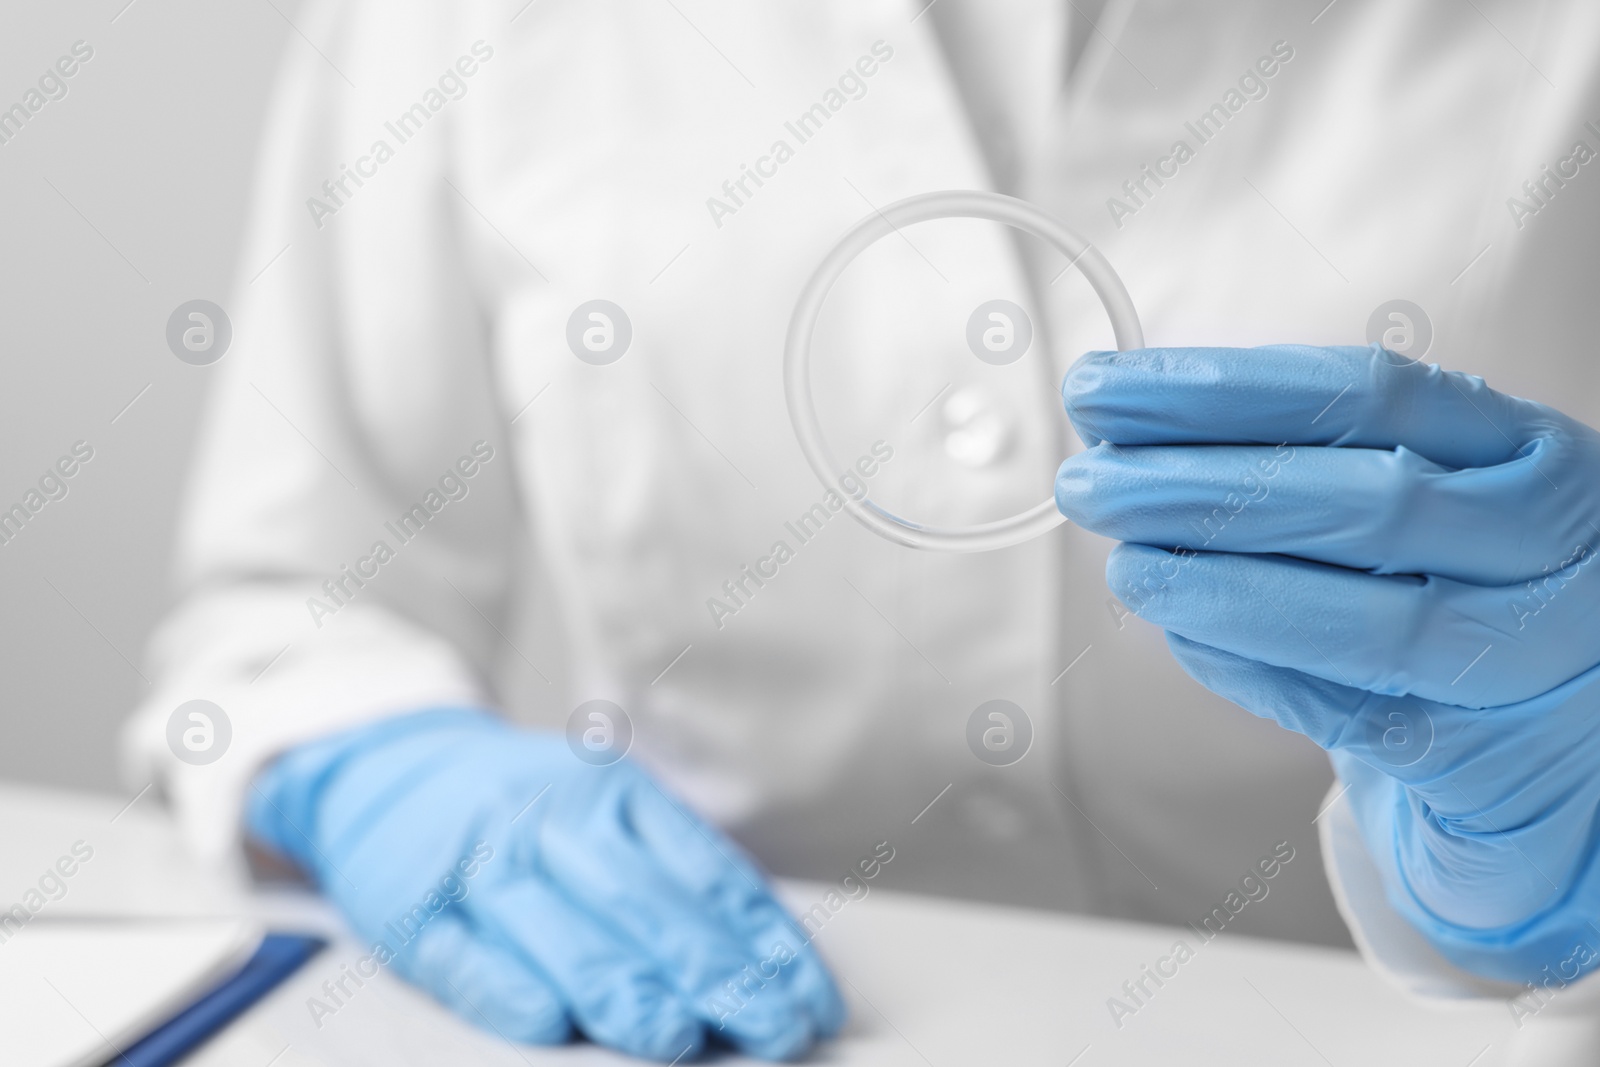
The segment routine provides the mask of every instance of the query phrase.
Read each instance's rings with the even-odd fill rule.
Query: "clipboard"
[[[325,947],[326,942],[317,936],[283,933],[267,933],[254,953],[239,970],[109,1062],[107,1067],[166,1067],[175,1063],[263,997]]]

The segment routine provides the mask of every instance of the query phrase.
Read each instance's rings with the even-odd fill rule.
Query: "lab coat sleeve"
[[[1336,782],[1324,804],[1319,823],[1319,837],[1335,900],[1363,957],[1379,974],[1406,993],[1436,1006],[1458,1003],[1503,1003],[1524,1041],[1552,1039],[1559,1032],[1561,1042],[1579,1039],[1583,1047],[1600,1052],[1600,985],[1593,974],[1570,984],[1551,981],[1547,989],[1533,990],[1477,976],[1448,962],[1388,901],[1379,867],[1368,851],[1342,784]]]
[[[417,4],[417,18],[388,17],[373,4],[315,2],[296,16],[307,40],[291,39],[263,141],[251,220],[231,302],[233,343],[218,363],[192,372],[211,376],[179,527],[175,566],[179,601],[150,641],[151,691],[125,727],[123,751],[131,789],[154,783],[169,799],[188,838],[202,854],[225,855],[239,843],[241,803],[262,763],[304,740],[414,708],[490,703],[483,679],[496,650],[518,524],[506,423],[493,400],[485,311],[464,244],[461,200],[450,182],[452,122],[471,98],[470,89],[402,143],[385,123],[419,99],[474,38],[450,5]],[[197,698],[217,704],[232,728],[221,757],[200,766],[178,758],[168,725],[178,705]]]

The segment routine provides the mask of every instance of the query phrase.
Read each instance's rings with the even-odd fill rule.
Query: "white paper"
[[[37,919],[0,944],[0,1026],[7,1063],[19,1067],[89,1067],[106,1062],[239,969],[261,943],[263,932],[258,924],[242,920],[150,921]]]

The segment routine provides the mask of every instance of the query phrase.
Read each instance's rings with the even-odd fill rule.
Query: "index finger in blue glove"
[[[542,1045],[559,1044],[569,1040],[573,1028],[560,996],[524,959],[500,945],[482,939],[451,909],[429,918],[409,943],[394,954],[395,971],[426,989],[460,1015],[516,1041]]]
[[[1068,458],[1060,467],[1055,486],[1057,506],[1069,518],[1092,531],[1124,541],[1210,551],[1285,554],[1378,573],[1428,573],[1482,585],[1509,585],[1535,579],[1592,555],[1600,532],[1600,506],[1593,506],[1573,449],[1546,438],[1527,456],[1496,466],[1452,471],[1403,447],[1392,450],[1282,445],[1119,446],[1105,443]],[[1570,487],[1566,492],[1555,492],[1547,475]]]
[[[1484,707],[1515,702],[1543,693],[1590,669],[1594,656],[1585,642],[1552,640],[1552,636],[1600,627],[1600,598],[1553,585],[1542,601],[1522,587],[1484,588],[1435,577],[1382,576],[1281,556],[1220,553],[1175,553],[1140,545],[1119,544],[1107,562],[1107,585],[1141,618],[1205,645],[1376,693],[1420,696],[1466,707]],[[1600,582],[1600,568],[1576,569],[1566,577],[1573,584]]]
[[[1444,466],[1456,468],[1490,466],[1511,460],[1554,426],[1582,428],[1551,408],[1491,390],[1481,378],[1403,359],[1377,346],[1321,348],[1294,344],[1252,348],[1174,348],[1088,353],[1069,370],[1062,385],[1066,411],[1087,444],[1108,440],[1119,445],[1190,444],[1297,444],[1376,448],[1403,446]]]
[[[656,788],[625,763],[584,778],[581,787],[561,797],[539,828],[540,860],[545,872],[566,894],[656,961],[658,970],[694,1011],[743,1052],[768,1059],[788,1059],[808,1048],[816,1038],[808,1007],[783,986],[769,983],[776,963],[759,955],[744,935],[667,873],[631,829],[636,791]]]
[[[511,947],[558,990],[577,1024],[594,1041],[640,1056],[669,1061],[697,1051],[703,1046],[703,1026],[646,953],[615,935],[593,914],[529,872],[502,875],[477,888],[464,902],[474,926],[496,942]]]
[[[843,1026],[847,1010],[831,975],[806,934],[773,895],[763,876],[735,845],[649,782],[631,798],[632,823],[641,841],[665,871],[698,900],[725,918],[731,929],[741,932],[761,959],[773,957],[775,946],[782,945],[794,956],[779,967],[773,982],[788,989],[791,995],[806,1007],[818,1037],[832,1036]]]

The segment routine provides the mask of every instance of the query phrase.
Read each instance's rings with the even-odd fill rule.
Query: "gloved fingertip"
[[[504,1006],[505,1020],[496,1022],[496,1028],[515,1041],[537,1046],[555,1046],[569,1043],[574,1038],[574,1027],[566,1010],[542,997],[522,1004],[515,998],[506,998]]]
[[[1092,402],[1095,392],[1104,385],[1106,377],[1105,360],[1119,353],[1108,351],[1091,351],[1082,356],[1066,373],[1062,382],[1061,393],[1065,411],[1079,437],[1087,447],[1092,448],[1106,439],[1096,425],[1096,417]]]
[[[814,1045],[816,1037],[811,1027],[796,1016],[782,1027],[759,1037],[743,1037],[736,1042],[740,1050],[759,1059],[776,1062],[785,1062],[797,1059],[803,1055]]]
[[[814,1011],[815,1027],[818,1037],[825,1039],[835,1037],[849,1020],[849,1009],[842,996],[830,980],[824,993],[818,998],[819,1002]]]
[[[575,1037],[570,1014],[553,992],[538,979],[525,972],[501,965],[503,961],[472,945],[463,945],[457,957],[454,977],[442,969],[433,969],[414,976],[463,1017],[479,1026],[528,1044],[547,1046],[566,1044]]]
[[[1120,354],[1115,350],[1090,350],[1081,355],[1069,368],[1066,375],[1067,381],[1073,381],[1075,377],[1082,375],[1091,375],[1095,373],[1105,364],[1107,360]]]
[[[792,987],[773,984],[764,986],[742,1001],[734,1000],[735,1010],[719,1016],[719,1037],[745,1053],[766,1060],[788,1060],[800,1055],[814,1044],[818,1033],[812,1018],[812,1003]]]
[[[678,998],[651,981],[625,980],[611,983],[608,988],[590,990],[577,1014],[581,1028],[591,1040],[639,1057],[670,1062],[677,1058],[690,1059],[703,1050],[706,1038],[704,1024]]]
[[[663,1014],[641,1035],[638,1047],[632,1051],[644,1057],[670,1063],[687,1062],[697,1058],[704,1052],[706,1040],[704,1027],[700,1022],[681,1013]]]
[[[838,1033],[848,1019],[848,1008],[834,980],[814,948],[808,948],[802,957],[791,964],[790,994],[807,1008],[815,1036],[819,1039],[830,1038]]]
[[[1087,451],[1067,458],[1058,469],[1054,485],[1054,497],[1057,508],[1067,519],[1087,529],[1095,530],[1100,511],[1095,493],[1097,481],[1093,474],[1095,450]]]

